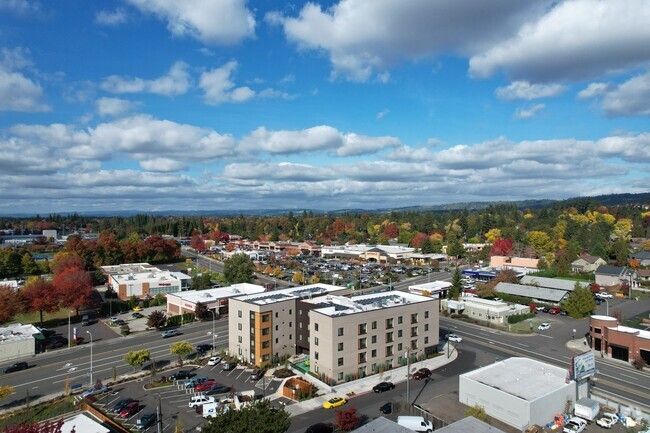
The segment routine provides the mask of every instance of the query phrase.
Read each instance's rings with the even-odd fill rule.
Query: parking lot
[[[132,382],[116,385],[107,393],[97,397],[96,404],[107,412],[111,412],[115,405],[121,400],[127,398],[133,398],[139,402],[140,410],[136,413],[120,420],[129,428],[133,428],[139,418],[146,414],[156,413],[156,407],[159,402],[165,431],[172,429],[177,425],[183,424],[185,431],[192,431],[203,423],[204,419],[194,408],[189,407],[190,398],[203,393],[196,392],[194,388],[185,386],[185,379],[171,381],[169,385],[151,389],[144,389],[145,384],[150,383],[152,379],[148,377]],[[229,397],[231,393],[240,393],[246,391],[254,391],[256,398],[268,397],[274,395],[282,380],[267,376],[257,381],[251,379],[252,369],[239,366],[230,371],[223,371],[221,363],[214,366],[194,366],[186,365],[182,370],[190,370],[193,376],[205,376],[229,388],[229,392],[211,395],[217,400]],[[176,368],[159,374],[158,378],[164,376],[168,377],[180,369]],[[142,431],[156,431],[155,424]]]

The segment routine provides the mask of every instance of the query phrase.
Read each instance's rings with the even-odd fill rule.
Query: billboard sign
[[[588,351],[578,355],[574,356],[571,360],[571,372],[573,380],[580,380],[584,378],[592,375],[596,373],[595,357],[593,351]]]

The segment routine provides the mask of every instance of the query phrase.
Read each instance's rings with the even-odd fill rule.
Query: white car
[[[208,362],[207,365],[212,366],[214,366],[220,363],[221,362],[221,358],[218,356],[214,357],[211,357]]]
[[[551,326],[550,323],[542,323],[538,326],[538,330],[542,331],[550,329]]]
[[[603,413],[602,416],[595,422],[601,427],[606,428],[610,428],[618,422],[618,416],[612,413]]]
[[[462,342],[462,337],[459,336],[455,334],[449,334],[448,336],[448,340],[451,341],[459,343]]]
[[[213,403],[215,402],[215,398],[213,397],[209,397],[202,395],[198,395],[191,398],[189,404],[189,408],[194,408],[201,405]]]
[[[613,295],[609,293],[605,292],[598,292],[600,293],[596,293],[596,297],[598,297],[602,299],[612,299],[613,297]]]
[[[564,426],[563,433],[580,433],[587,427],[587,422],[581,418],[575,417],[571,417],[568,421]]]

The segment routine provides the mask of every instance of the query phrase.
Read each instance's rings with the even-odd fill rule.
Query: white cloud
[[[248,0],[126,0],[143,12],[152,14],[158,18],[166,21],[168,29],[174,36],[191,37],[211,45],[229,45],[238,43],[245,38],[254,36],[255,20],[251,11],[245,7]]]
[[[650,116],[650,71],[644,74],[636,76],[619,85],[615,85],[610,83],[592,83],[585,89],[578,94],[578,98],[583,98],[600,97],[601,106],[603,110],[608,117],[632,116]]]
[[[8,11],[16,14],[25,16],[28,15],[38,13],[42,10],[39,2],[34,1],[24,0],[2,0],[0,3],[0,10]]]
[[[270,24],[282,24],[287,38],[302,49],[326,52],[333,66],[333,77],[341,76],[354,81],[367,81],[373,76],[380,82],[388,79],[385,69],[405,59],[418,59],[441,54],[473,54],[513,35],[524,22],[539,15],[548,1],[526,2],[514,0],[493,0],[488,2],[480,0],[461,2],[454,0],[414,0],[407,2],[388,0],[341,0],[326,11],[314,3],[307,3],[300,11],[297,17],[286,17],[277,12],[268,13],[265,18]]]
[[[434,147],[444,144],[445,143],[441,140],[437,138],[429,138],[427,141],[427,145]]]
[[[121,8],[118,8],[113,11],[108,11],[104,10],[96,12],[95,19],[96,23],[107,26],[117,26],[128,22],[129,18],[125,10]]]
[[[187,168],[187,164],[180,161],[167,158],[155,158],[141,161],[140,162],[140,166],[144,169],[148,171],[155,172],[173,172],[183,170]]]
[[[507,100],[511,100],[520,99],[529,100],[552,97],[558,96],[566,90],[566,87],[560,84],[532,84],[526,81],[515,81],[507,86],[497,88],[495,92],[496,96],[500,99]]]
[[[113,93],[121,94],[128,93],[149,93],[167,96],[173,96],[185,94],[189,90],[191,83],[191,79],[188,71],[189,67],[186,63],[178,61],[172,66],[166,75],[160,77],[152,80],[148,80],[140,78],[133,78],[114,75],[108,77],[101,83],[100,87],[104,90]]]
[[[0,111],[36,112],[49,111],[50,107],[43,102],[44,94],[42,87],[37,83],[20,72],[12,69],[28,66],[27,59],[23,57],[20,51],[3,50],[3,54],[2,63],[0,63]]]
[[[606,0],[567,0],[558,3],[546,14],[536,21],[524,25],[517,35],[495,45],[484,52],[476,54],[470,59],[470,73],[473,77],[484,78],[491,76],[501,69],[513,80],[524,80],[532,82],[548,82],[567,80],[579,80],[623,71],[650,61],[650,25],[650,3],[645,0],[612,1]]]
[[[102,97],[96,101],[97,111],[100,116],[118,116],[123,114],[132,110],[138,106],[138,104],[132,102],[124,99],[116,98]]]
[[[255,97],[255,92],[248,87],[236,87],[235,83],[231,79],[231,75],[237,68],[239,64],[235,61],[230,61],[221,67],[202,73],[199,81],[199,86],[204,92],[204,99],[206,103],[213,105],[229,102],[242,102]]]
[[[390,113],[390,110],[388,109],[384,109],[376,114],[376,119],[379,120],[380,120]]]
[[[545,108],[545,104],[536,104],[529,107],[522,107],[517,109],[515,113],[515,117],[519,119],[529,119],[535,116],[539,112]]]

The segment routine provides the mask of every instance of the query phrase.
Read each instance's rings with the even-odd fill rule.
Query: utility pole
[[[162,433],[163,429],[162,421],[161,404],[160,400],[160,396],[158,393],[158,401],[156,411],[157,418],[156,422],[157,426],[157,433]]]
[[[410,348],[408,348],[406,352],[407,360],[407,405],[410,405]]]

